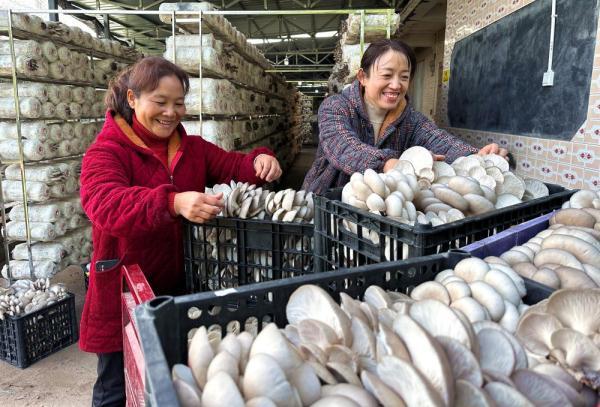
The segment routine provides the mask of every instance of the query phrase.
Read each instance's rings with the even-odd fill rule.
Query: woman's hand
[[[174,209],[176,213],[195,223],[203,223],[217,216],[224,206],[223,197],[222,193],[211,195],[193,191],[177,193],[174,200]]]
[[[508,152],[505,148],[500,148],[497,143],[493,143],[485,146],[478,151],[478,155],[496,154],[506,158]]]
[[[282,175],[282,171],[280,165],[275,157],[267,154],[259,154],[254,161],[254,168],[256,172],[255,176],[268,182],[276,180]]]

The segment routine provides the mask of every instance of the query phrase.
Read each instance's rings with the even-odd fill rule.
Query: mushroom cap
[[[264,354],[256,354],[251,357],[247,364],[242,383],[243,393],[246,399],[250,399],[262,396],[266,397],[273,401],[276,405],[290,405],[290,402],[295,399],[293,392],[293,388],[288,381],[284,372],[275,359],[268,355]],[[218,390],[224,393],[224,388]]]
[[[435,338],[443,349],[446,355],[450,365],[454,379],[457,380],[462,379],[470,382],[477,387],[481,387],[483,384],[483,376],[478,361],[470,350],[465,346],[455,339],[444,336],[436,336]]]
[[[549,221],[549,225],[559,224],[571,226],[580,226],[589,228],[593,229],[596,222],[594,216],[580,209],[561,209],[552,216]]]
[[[477,215],[492,211],[496,208],[493,203],[483,196],[478,194],[470,193],[463,196],[463,198],[469,202],[469,212],[473,214]]]
[[[432,169],[433,167],[433,157],[431,153],[426,148],[419,146],[414,146],[405,150],[400,156],[399,160],[405,161],[409,161],[412,165],[416,174],[419,174],[423,168]]]
[[[515,406],[526,407],[534,407],[534,405],[521,393],[516,389],[504,383],[494,381],[486,384],[483,388],[498,407],[511,407]]]
[[[389,387],[376,375],[365,370],[361,371],[361,380],[365,389],[371,394],[385,407],[405,407],[405,403],[398,394]]]
[[[554,271],[560,280],[561,284],[561,288],[571,288],[576,289],[591,288],[595,288],[597,287],[593,280],[585,273],[585,271],[569,267],[557,267]]]
[[[457,309],[463,312],[466,317],[468,318],[469,322],[474,323],[478,321],[485,320],[490,318],[490,316],[486,309],[476,300],[469,296],[470,297],[464,297],[452,302],[451,305],[452,308]]]
[[[391,355],[400,358],[409,362],[411,361],[410,354],[408,350],[400,338],[394,333],[392,329],[382,324],[380,324],[376,339],[377,349],[377,360],[380,361],[383,356]]]
[[[490,329],[482,329],[476,334],[479,341],[480,353],[479,361],[482,369],[489,371],[493,371],[508,376],[512,373],[516,363],[515,355],[511,343],[506,337],[504,333],[498,330]]]
[[[202,395],[201,391],[196,384],[195,381],[191,383],[185,380],[176,377],[173,381],[173,385],[178,399],[180,403],[183,407],[198,405],[201,405],[201,401]]]
[[[196,331],[190,343],[188,354],[188,365],[192,371],[195,379],[200,389],[203,389],[206,382],[206,378],[208,367],[214,356],[213,350],[209,342],[208,335],[206,327],[200,326]]]
[[[585,335],[579,332],[569,328],[563,328],[555,331],[551,337],[552,348],[561,350],[565,355],[565,360],[569,367],[573,369],[584,369],[596,371],[600,370],[600,351],[593,341]]]
[[[451,393],[452,398],[447,401],[443,401],[438,392],[428,380],[425,375],[409,363],[392,356],[385,356],[377,366],[377,373],[380,379],[402,398],[407,405],[422,406],[432,406],[450,405],[454,399],[454,392]]]
[[[409,316],[432,336],[444,336],[452,338],[460,342],[469,349],[473,348],[471,338],[458,317],[447,305],[435,300],[423,300],[415,303],[410,307]]]
[[[318,377],[312,366],[308,363],[304,363],[290,373],[289,377],[289,382],[297,390],[303,405],[310,405],[318,400],[321,395],[321,385]]]
[[[517,263],[512,265],[513,270],[514,270],[520,275],[524,277],[532,279],[533,275],[539,270],[530,262],[520,262],[522,263]]]
[[[465,380],[457,379],[455,386],[455,394],[454,405],[459,406],[470,406],[495,407],[495,404],[491,398],[479,387]]]
[[[303,319],[296,326],[301,343],[308,343],[316,345],[324,351],[330,346],[339,343],[340,341],[334,330],[328,325],[320,321],[311,319]]]
[[[561,322],[552,314],[529,311],[522,316],[518,324],[515,335],[528,350],[539,355],[547,355],[552,347],[551,336],[554,332],[562,327]]]
[[[351,329],[351,321],[338,305],[324,290],[317,286],[313,285],[303,285],[293,292],[288,301],[286,308],[286,314],[288,322],[296,325],[300,320],[309,318],[318,320],[330,326],[336,333],[343,344],[350,346],[352,342]]]
[[[498,330],[505,334],[505,338],[508,339],[513,349],[515,356],[515,369],[527,368],[528,364],[526,352],[518,339],[515,336],[500,325],[491,321],[480,321],[473,324],[473,328],[475,332],[479,332],[483,329],[487,329]]]
[[[564,289],[554,292],[550,297],[547,304],[547,312],[552,314],[561,322],[563,326],[571,328],[584,334],[589,335],[597,331],[600,326],[600,289],[585,289],[581,290],[569,289]]]
[[[219,372],[207,382],[202,395],[202,406],[213,407],[218,407],[224,405],[238,407],[245,407],[244,400],[233,379],[226,372]]]
[[[377,407],[378,405],[377,400],[366,390],[362,387],[345,383],[341,383],[336,385],[327,385],[322,387],[322,396],[327,397],[337,395],[341,395],[350,399],[362,407]]]
[[[423,283],[416,287],[411,291],[411,298],[417,300],[434,299],[446,304],[450,304],[450,297],[446,288],[441,284],[435,281],[429,281],[424,283]]]
[[[521,301],[521,297],[518,291],[511,278],[503,272],[494,269],[489,271],[486,274],[484,280],[487,283],[491,286],[508,301],[517,307]]]
[[[562,367],[558,365],[550,363],[543,363],[531,368],[538,373],[548,376],[552,377],[557,380],[559,380],[575,389],[575,390],[580,391],[583,385],[575,379]]]
[[[470,258],[464,259],[457,263],[454,269],[455,275],[459,276],[468,283],[485,279],[485,274],[489,271],[490,267],[486,262],[476,257],[472,257]]]
[[[448,181],[448,185],[451,189],[460,194],[464,197],[468,194],[475,194],[483,197],[484,193],[480,187],[478,182],[469,178],[463,176],[458,175],[451,177]]]
[[[220,372],[224,372],[228,374],[236,383],[239,381],[239,365],[238,360],[233,357],[228,351],[222,351],[214,357],[209,366],[207,372],[207,381],[209,381]]]
[[[472,293],[472,297],[485,307],[494,321],[499,321],[502,317],[505,311],[504,300],[502,296],[490,285],[482,281],[475,281],[469,284]]]
[[[390,297],[385,290],[380,287],[375,285],[372,285],[366,288],[363,298],[363,302],[364,301],[372,306],[377,310],[383,308],[390,308],[392,304]]]
[[[378,173],[371,169],[366,169],[363,175],[363,182],[376,194],[383,198],[385,197],[385,183],[382,178],[378,174]]]
[[[302,364],[302,360],[299,354],[291,345],[274,323],[270,323],[260,332],[254,341],[249,355],[251,360],[256,354],[266,354],[272,357],[287,374]]]
[[[376,338],[370,326],[362,320],[356,318],[351,321],[351,330],[353,335],[352,348],[351,348],[357,355],[367,357],[371,359],[376,359]]]
[[[498,270],[506,274],[513,282],[518,292],[520,297],[524,297],[527,292],[524,279],[509,265],[497,264],[490,265],[490,269]]]
[[[431,335],[416,322],[408,316],[404,315],[399,315],[394,322],[394,331],[400,338],[406,346],[410,353],[412,364],[421,374],[425,376],[445,405],[449,405],[452,401],[454,397],[453,380],[450,366],[444,351]],[[406,364],[406,362],[394,357],[388,356],[383,358],[378,367],[378,371],[380,378],[395,390],[397,387],[391,383],[386,382],[386,378],[382,377],[380,369],[387,359],[388,364],[396,365],[394,361],[399,360]],[[410,405],[409,399],[405,398],[403,393],[399,393],[404,400]],[[417,378],[413,377],[410,380],[414,382]]]
[[[557,289],[561,287],[561,280],[554,270],[543,266],[534,273],[531,277],[531,279],[552,288]]]
[[[531,370],[521,369],[514,372],[511,377],[514,382],[517,389],[535,405],[540,406],[548,406],[557,407],[570,405],[569,401],[563,393],[556,387],[552,381],[537,373]]]
[[[520,314],[517,308],[514,304],[510,302],[505,300],[505,310],[504,314],[498,323],[510,333],[515,333],[520,318]]]
[[[445,286],[449,294],[452,303],[453,302],[464,297],[470,297],[471,293],[469,286],[466,282],[462,281],[449,281]]]
[[[360,407],[360,405],[356,403],[349,398],[339,395],[332,396],[328,396],[323,398],[319,400],[315,403],[310,406],[312,407]]]
[[[277,407],[275,403],[271,400],[266,397],[256,397],[251,399],[246,402],[245,407]]]

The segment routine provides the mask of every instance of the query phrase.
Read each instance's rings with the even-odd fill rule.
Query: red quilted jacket
[[[184,288],[181,219],[171,216],[168,209],[168,196],[170,192],[204,191],[205,186],[235,180],[259,184],[263,182],[255,177],[253,162],[256,155],[264,153],[273,155],[268,148],[258,148],[247,154],[228,152],[198,137],[188,137],[181,125],[170,140],[168,149],[169,169],[160,161],[120,116],[108,111],[105,124],[95,143],[88,149],[83,160],[81,179],[81,203],[93,226],[93,251],[89,286],[82,314],[79,345],[82,350],[97,353],[113,352],[122,350],[120,291],[120,265],[139,263],[156,295],[181,293]],[[94,267],[97,261],[120,259],[115,266],[99,273]]]

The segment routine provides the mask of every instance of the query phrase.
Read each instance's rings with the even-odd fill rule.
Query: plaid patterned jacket
[[[408,147],[421,145],[436,154],[444,154],[446,161],[450,163],[460,156],[468,155],[477,152],[476,148],[460,140],[452,134],[440,129],[424,115],[413,109],[409,103],[399,117],[384,128],[379,140],[375,144],[374,131],[363,104],[360,84],[357,80],[340,94],[329,97],[321,104],[318,115],[319,123],[319,144],[315,160],[303,183],[303,189],[321,194],[332,188],[345,185],[349,180],[351,174],[355,172],[363,172],[368,168],[381,172],[387,159],[398,158]]]

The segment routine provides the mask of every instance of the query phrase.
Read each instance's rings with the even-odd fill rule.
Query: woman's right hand
[[[211,219],[215,218],[224,206],[223,195],[222,193],[211,195],[193,191],[176,193],[174,200],[174,209],[176,213],[195,223],[203,223]]]

